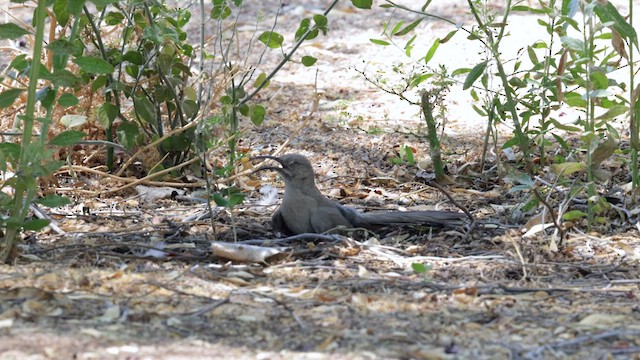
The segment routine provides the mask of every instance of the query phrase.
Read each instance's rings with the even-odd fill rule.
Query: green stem
[[[431,158],[436,178],[436,182],[443,184],[445,181],[444,165],[441,156],[440,142],[437,135],[436,122],[433,116],[433,101],[432,94],[428,91],[424,91],[421,95],[421,108],[427,124],[428,132],[428,138]]]
[[[631,164],[632,184],[634,190],[640,185],[640,176],[638,168],[638,148],[636,147],[640,133],[640,115],[637,110],[636,102],[639,100],[633,95],[636,94],[635,89],[634,52],[633,43],[630,39],[628,42],[629,66],[629,77],[630,75],[629,84],[630,82],[629,91],[630,117],[631,124],[630,125],[630,136],[632,140],[631,153]],[[633,24],[633,0],[629,0],[629,24]]]
[[[30,148],[35,118],[36,94],[38,83],[38,76],[40,72],[41,58],[44,40],[44,26],[47,9],[47,0],[39,0],[35,14],[35,27],[36,31],[31,63],[30,78],[28,88],[26,110],[22,119],[24,123],[20,155],[16,173],[18,178],[23,177],[29,173],[29,168],[33,165],[30,156]],[[7,224],[6,233],[3,246],[0,252],[0,262],[6,263],[12,259],[16,252],[16,247],[19,237],[19,233],[21,229],[28,211],[29,206],[35,195],[35,188],[23,180],[18,180],[13,200],[13,205],[10,211],[11,215]],[[47,137],[44,133],[42,137]]]
[[[487,25],[483,22],[471,0],[467,0],[473,15],[480,29],[483,30],[486,36],[486,42],[491,52],[493,58],[496,62],[496,66],[505,91],[504,94],[506,99],[507,107],[511,114],[514,128],[514,132],[517,139],[524,158],[526,169],[533,170],[533,164],[530,159],[529,142],[528,138],[523,132],[516,106],[516,103],[512,93],[513,91],[510,85],[502,63],[500,59],[499,44],[501,40],[500,36],[497,37],[497,41],[494,41],[494,36]],[[501,23],[506,24],[511,6],[511,0],[508,0],[505,5],[505,12]],[[499,35],[503,34],[504,29],[502,29]]]

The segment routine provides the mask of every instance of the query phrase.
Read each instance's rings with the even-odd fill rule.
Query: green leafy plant
[[[271,30],[256,34],[244,43],[237,34],[238,18],[244,5],[242,0],[214,0],[211,13],[204,13],[204,2],[200,2],[200,25],[199,41],[193,41],[184,27],[192,20],[188,8],[173,8],[162,2],[120,1],[119,0],[39,1],[34,18],[35,35],[12,23],[0,25],[0,40],[34,35],[32,57],[17,55],[9,65],[10,77],[0,79],[5,90],[0,92],[0,110],[14,105],[26,90],[27,108],[16,119],[14,128],[23,132],[20,145],[7,142],[0,144],[1,168],[8,179],[2,184],[7,193],[0,194],[0,207],[7,215],[0,223],[6,231],[0,255],[3,261],[9,261],[15,256],[20,230],[37,230],[47,223],[41,220],[25,221],[29,206],[39,195],[38,180],[52,175],[64,162],[51,159],[62,153],[54,149],[77,143],[85,135],[76,128],[98,127],[103,131],[104,139],[81,140],[85,143],[106,145],[106,163],[110,169],[115,169],[114,148],[122,149],[129,157],[116,174],[121,175],[135,160],[142,160],[146,171],[160,175],[179,170],[200,160],[205,161],[212,150],[228,147],[229,163],[214,169],[214,175],[226,177],[233,171],[235,159],[242,155],[234,147],[241,135],[239,125],[243,116],[257,126],[262,123],[267,113],[266,107],[253,100],[286,63],[293,61],[309,67],[317,60],[308,54],[294,60],[294,54],[302,43],[329,31],[327,15],[338,1],[333,1],[325,12],[302,19],[293,39],[294,45],[271,72],[259,72],[263,53],[270,49],[283,49],[285,38],[275,30],[280,8],[276,8]],[[221,206],[232,208],[243,198],[226,190],[209,192],[219,194],[214,200]],[[258,41],[265,46],[256,62],[249,62],[253,41]],[[62,197],[53,195],[39,199],[42,205],[53,206],[65,203]],[[210,47],[203,26],[208,19],[216,24]],[[45,42],[45,19],[58,29]],[[352,0],[356,7],[371,8],[371,1]],[[50,132],[59,134],[47,143]],[[145,155],[153,148],[158,156]],[[235,51],[245,48],[246,52]]]
[[[61,132],[49,142],[46,135],[52,122],[52,115],[56,98],[63,103],[73,102],[72,96],[59,96],[61,87],[75,84],[76,78],[67,79],[68,83],[59,79],[56,75],[61,72],[65,56],[58,62],[54,62],[51,72],[40,62],[43,46],[47,1],[39,0],[34,16],[35,39],[31,60],[23,56],[13,60],[10,66],[18,76],[28,76],[29,80],[26,92],[26,104],[24,112],[16,117],[15,127],[23,132],[20,145],[9,142],[0,143],[0,170],[4,173],[6,178],[2,185],[3,192],[0,192],[0,210],[7,215],[0,220],[0,226],[5,231],[0,251],[0,262],[12,262],[17,255],[17,246],[22,230],[38,231],[50,223],[45,219],[27,219],[29,208],[34,202],[47,206],[60,206],[69,203],[68,199],[53,194],[38,199],[39,191],[38,180],[52,175],[64,162],[53,160],[53,148],[73,145],[83,138],[83,133],[73,130]],[[19,29],[11,23],[0,26],[0,39],[13,39],[28,34],[25,30]],[[5,108],[11,105],[25,89],[13,88],[0,93],[0,108]],[[39,79],[50,80],[49,84],[38,90]],[[36,105],[39,101],[43,111],[37,111]],[[36,127],[41,132],[35,137]],[[74,7],[70,7],[70,11],[79,11]]]
[[[610,121],[622,115],[631,114],[632,132],[637,130],[638,97],[631,92],[626,100],[619,92],[627,90],[627,85],[614,80],[610,73],[619,69],[621,61],[626,60],[632,68],[631,57],[638,48],[637,34],[629,22],[610,2],[568,0],[541,2],[535,7],[507,1],[501,14],[497,13],[480,0],[467,0],[467,6],[476,23],[468,27],[456,25],[453,21],[427,11],[431,1],[426,1],[419,10],[387,0],[382,6],[396,10],[396,15],[405,12],[420,16],[410,23],[391,19],[384,25],[382,38],[370,40],[375,44],[399,49],[416,62],[428,63],[437,51],[458,32],[466,32],[470,41],[481,42],[485,57],[469,68],[456,69],[451,74],[455,76],[464,75],[461,88],[469,90],[472,98],[481,105],[473,105],[475,111],[488,119],[482,165],[484,161],[490,137],[497,141],[495,125],[502,122],[509,122],[514,135],[502,145],[503,150],[518,146],[528,174],[536,173],[540,166],[559,164],[569,161],[584,165],[570,167],[584,170],[573,175],[586,174],[585,188],[589,204],[589,224],[595,214],[601,214],[608,209],[596,191],[595,183],[607,180],[607,172],[601,169],[602,162],[615,153],[615,141],[620,137]],[[525,59],[518,55],[503,54],[502,41],[509,33],[509,25],[513,11],[528,13],[539,18],[537,23],[548,33],[548,40],[540,40],[525,46]],[[444,37],[436,39],[426,53],[413,56],[416,34],[407,39],[425,18],[438,19],[456,27]],[[560,122],[552,113],[567,106],[582,114],[571,124]],[[404,71],[406,78],[418,81],[433,76],[433,71]],[[582,148],[576,149],[565,140],[567,132],[581,136]],[[637,150],[635,146],[632,150],[632,172],[637,173]],[[548,159],[548,149],[557,146],[564,151]],[[525,207],[530,208],[538,204],[537,197],[532,197]],[[534,157],[532,143],[537,146],[536,163],[532,161]],[[574,18],[579,9],[582,16],[579,22]],[[565,173],[562,181],[575,181]],[[403,99],[405,92],[396,92]],[[630,73],[630,84],[635,78]]]

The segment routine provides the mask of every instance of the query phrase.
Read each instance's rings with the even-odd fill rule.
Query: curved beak
[[[275,156],[265,155],[261,155],[259,156],[251,157],[250,160],[261,159],[268,159],[273,160],[279,163],[282,167],[270,166],[261,166],[250,173],[253,174],[260,171],[267,170],[272,170],[277,172],[285,178],[291,177],[291,175],[288,169],[280,158]]]

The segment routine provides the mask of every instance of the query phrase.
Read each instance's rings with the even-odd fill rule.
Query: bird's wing
[[[340,226],[344,226],[350,228],[354,226],[343,214],[338,208],[332,204],[329,204],[325,206],[318,206],[313,212],[310,220],[314,233],[322,233]]]

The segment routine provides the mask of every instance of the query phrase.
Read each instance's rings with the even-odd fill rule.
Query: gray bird
[[[348,228],[360,228],[375,229],[385,225],[420,224],[432,226],[462,225],[465,214],[448,211],[397,211],[364,213],[330,200],[321,193],[316,186],[314,173],[311,163],[305,156],[298,154],[288,154],[280,157],[270,156],[257,156],[252,159],[271,159],[279,163],[282,167],[272,166],[263,166],[254,171],[273,170],[279,173],[285,182],[285,191],[282,203],[272,216],[272,224],[274,232],[286,235],[292,235],[306,233],[323,233],[340,226]]]

